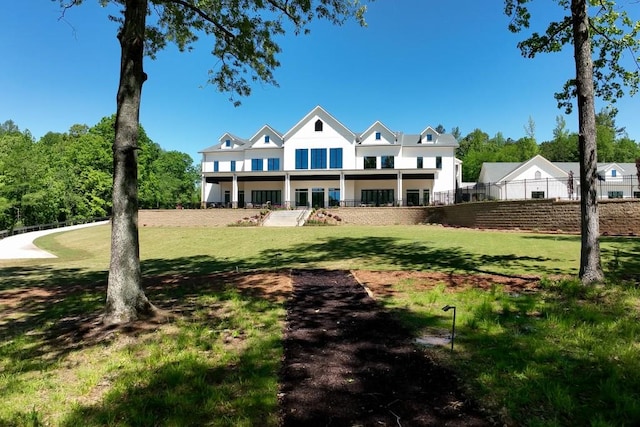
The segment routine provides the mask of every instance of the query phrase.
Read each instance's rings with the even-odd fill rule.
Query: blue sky
[[[208,70],[216,66],[217,61],[210,53],[211,41],[201,40],[192,52],[180,53],[172,46],[159,54],[157,60],[146,60],[145,69],[149,77],[143,88],[141,122],[151,139],[165,149],[187,152],[198,163],[198,151],[214,144],[226,131],[248,139],[265,124],[285,133],[316,105],[321,105],[354,132],[362,132],[378,119],[395,132],[418,133],[428,126],[459,127],[463,136],[478,128],[493,136],[498,132],[515,139],[523,136],[530,116],[535,122],[537,142],[551,139],[556,117],[564,113],[557,109],[553,95],[574,72],[571,50],[524,59],[515,45],[523,37],[507,31],[508,19],[503,13],[503,0],[459,0],[454,2],[421,0],[378,0],[369,4],[367,29],[352,23],[337,28],[318,20],[311,25],[311,35],[282,37],[281,67],[274,72],[280,87],[256,84],[250,97],[242,99],[242,106],[236,108],[228,100],[229,96],[206,84]],[[107,20],[109,9],[100,8],[97,0],[88,0],[61,18],[57,3],[49,0],[29,0],[14,3],[0,14],[0,88],[0,121],[11,119],[22,129],[29,129],[37,139],[49,131],[66,132],[72,124],[92,125],[114,112],[119,69],[119,48],[116,36],[117,25]],[[617,125],[626,127],[630,137],[640,141],[640,96],[619,100]],[[538,1],[533,12],[533,26],[539,30],[562,12],[554,2]],[[565,117],[569,130],[577,130],[576,114]]]

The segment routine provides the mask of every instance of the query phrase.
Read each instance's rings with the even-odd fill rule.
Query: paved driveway
[[[0,260],[17,259],[56,258],[56,256],[35,246],[33,241],[38,238],[45,235],[98,225],[108,224],[110,221],[101,221],[99,222],[91,223],[53,229],[30,232],[12,236],[0,240]]]

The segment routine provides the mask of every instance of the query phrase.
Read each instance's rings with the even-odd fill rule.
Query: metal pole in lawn
[[[447,305],[441,309],[445,312],[446,312],[450,310],[453,310],[452,335],[451,333],[451,352],[453,352],[454,348],[455,331],[456,315],[456,307],[454,306]]]

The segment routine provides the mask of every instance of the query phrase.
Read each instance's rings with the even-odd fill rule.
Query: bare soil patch
[[[465,396],[453,373],[438,365],[424,352],[413,345],[410,333],[402,327],[368,295],[351,272],[343,271],[312,270],[293,272],[293,296],[288,300],[280,397],[282,426],[482,426],[491,424],[474,403]],[[400,273],[355,272],[376,292],[393,292],[392,284],[397,280]]]

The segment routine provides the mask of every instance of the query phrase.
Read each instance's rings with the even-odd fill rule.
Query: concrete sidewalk
[[[56,256],[35,246],[33,242],[38,238],[45,235],[94,226],[107,224],[111,221],[101,221],[97,222],[77,225],[46,230],[35,231],[16,235],[0,240],[0,260],[19,259],[56,258]]]

